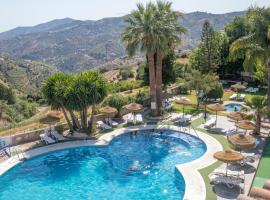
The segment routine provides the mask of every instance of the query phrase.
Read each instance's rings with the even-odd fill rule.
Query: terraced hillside
[[[58,71],[55,67],[45,64],[39,62],[19,59],[15,59],[7,56],[0,56],[0,79],[4,82],[6,83],[14,89],[15,89],[21,92],[29,94],[38,92],[38,90],[43,80],[49,75]]]

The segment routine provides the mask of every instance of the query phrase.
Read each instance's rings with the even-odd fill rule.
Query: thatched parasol
[[[256,129],[256,125],[252,122],[247,120],[243,120],[241,121],[237,123],[236,122],[236,127],[241,128],[239,129],[250,130],[255,130]]]
[[[246,89],[246,86],[239,83],[232,85],[231,87],[237,90],[241,90]]]
[[[231,150],[226,150],[222,151],[219,151],[214,154],[214,158],[215,158],[221,161],[226,163],[226,177],[227,175],[227,171],[228,163],[232,163],[243,160],[244,158],[242,154]]]
[[[59,112],[52,112],[48,114],[44,117],[39,120],[40,123],[44,124],[48,124],[50,127],[50,135],[51,133],[51,125],[53,125],[59,122],[60,122],[61,117],[61,113]]]
[[[254,148],[256,144],[256,140],[253,136],[244,134],[238,134],[234,135],[230,136],[229,135],[228,140],[232,145],[241,149],[247,149]]]
[[[230,112],[231,113],[227,114],[227,117],[238,122],[239,121],[244,119],[245,116],[246,115],[240,112]]]
[[[242,83],[238,83],[231,86],[231,87],[235,89],[236,89],[237,95],[238,97],[238,90],[242,90],[246,89],[246,86],[241,84]]]
[[[143,112],[144,109],[142,105],[140,104],[134,103],[130,103],[132,104],[129,104],[123,107],[126,109],[130,112],[133,113],[138,113]]]
[[[174,103],[179,104],[183,106],[183,118],[185,113],[184,112],[185,105],[192,105],[192,101],[190,99],[186,98],[181,98],[174,101],[176,102]]]
[[[109,106],[106,106],[104,107],[99,110],[101,114],[105,115],[107,117],[114,117],[117,113],[118,112],[117,109]]]
[[[220,111],[225,111],[226,109],[223,104],[217,103],[213,104],[211,104],[207,106],[210,110],[216,111],[216,125],[217,123],[217,112]]]

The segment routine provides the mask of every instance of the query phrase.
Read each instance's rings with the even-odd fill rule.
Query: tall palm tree
[[[157,115],[156,102],[156,90],[155,69],[154,56],[156,48],[156,35],[155,28],[156,20],[155,16],[156,10],[156,6],[152,3],[147,3],[145,7],[142,3],[137,3],[137,10],[132,11],[132,13],[124,20],[128,25],[122,34],[122,41],[124,42],[128,55],[132,56],[138,51],[146,53],[147,60],[149,67],[150,96],[151,100],[151,115],[155,116]]]
[[[156,21],[155,27],[155,31],[157,34],[156,39],[157,37],[156,52],[156,71],[157,69],[156,76],[156,89],[158,114],[160,115],[160,109],[162,106],[162,65],[163,59],[170,51],[174,49],[175,46],[180,44],[181,42],[180,34],[187,33],[187,30],[176,21],[183,15],[179,12],[172,10],[172,3],[170,2],[163,1],[157,0],[157,7],[155,15]]]
[[[247,71],[253,71],[255,66],[259,63],[259,64],[264,63],[264,67],[267,69],[268,79],[268,106],[270,106],[270,8],[263,8],[255,7],[249,9],[246,16],[251,30],[249,34],[235,41],[230,47],[230,53],[232,57],[237,58],[242,57],[244,51],[245,57],[244,66]]]
[[[256,126],[255,134],[260,134],[261,124],[261,120],[262,116],[267,114],[267,108],[266,110],[267,102],[266,97],[260,96],[255,96],[250,100],[246,101],[246,104],[250,107],[255,110]]]

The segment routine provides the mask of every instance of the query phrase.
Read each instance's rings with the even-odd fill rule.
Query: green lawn
[[[253,184],[253,186],[260,187],[262,187],[265,181],[266,180],[270,180],[270,140],[268,137],[268,140],[266,142],[263,154],[257,170],[257,171]]]

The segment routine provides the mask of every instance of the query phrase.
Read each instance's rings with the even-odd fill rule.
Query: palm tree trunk
[[[91,120],[90,129],[90,130],[92,134],[94,130],[94,117],[95,109],[96,107],[94,103],[92,106]]]
[[[267,79],[268,83],[267,94],[267,107],[270,108],[270,58],[269,56],[267,63]]]
[[[147,54],[149,69],[149,73],[150,91],[150,98],[151,102],[150,103],[151,115],[153,116],[157,116],[157,108],[156,91],[156,85],[155,72],[154,55],[153,53],[149,52]]]
[[[64,107],[61,107],[63,113],[68,125],[70,129],[70,131],[74,131],[72,124],[69,118],[68,117],[68,116]]]
[[[81,129],[82,128],[80,123],[79,122],[78,118],[77,117],[72,110],[69,110],[70,115],[73,123],[73,126],[79,129]]]
[[[85,130],[87,126],[87,124],[85,122],[85,118],[84,109],[80,111],[81,125],[82,129],[84,129]]]
[[[163,68],[162,63],[162,56],[160,50],[157,50],[157,65],[156,82],[156,89],[157,105],[157,112],[159,116],[161,115],[162,101],[162,66]]]
[[[260,134],[261,124],[261,117],[260,113],[256,111],[256,127],[255,134],[259,134],[258,135]]]

